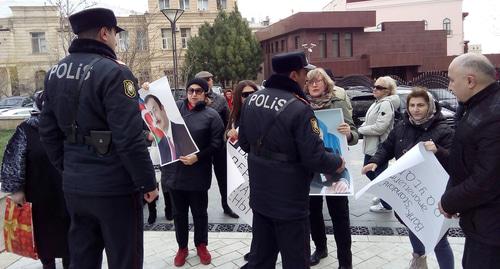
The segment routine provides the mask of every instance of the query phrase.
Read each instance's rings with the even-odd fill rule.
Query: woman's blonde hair
[[[333,93],[334,91],[334,86],[335,86],[334,82],[328,75],[323,68],[315,68],[307,73],[307,79],[308,81],[313,79],[319,76],[321,76],[326,84],[327,88],[327,91],[325,92],[329,92]],[[308,84],[306,83],[305,91],[308,93]]]
[[[397,86],[396,81],[392,78],[388,76],[382,76],[384,77],[380,77],[376,80],[379,81],[379,80],[384,84],[383,86],[387,88],[389,91],[389,95],[395,95],[396,93]]]

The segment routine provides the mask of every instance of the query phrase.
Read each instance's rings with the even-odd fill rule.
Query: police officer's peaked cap
[[[302,69],[307,69],[311,70],[317,67],[313,65],[309,64],[303,51],[299,51],[297,52],[283,53],[275,55],[272,59],[272,67],[275,73],[288,73],[292,71],[296,71]]]
[[[195,78],[202,78],[204,79],[209,78],[214,76],[210,73],[211,72],[206,71],[202,71],[198,72],[195,76]]]
[[[69,19],[72,29],[75,34],[78,34],[84,31],[101,27],[114,27],[117,33],[125,30],[117,26],[117,21],[115,16],[112,10],[107,9],[103,8],[92,8],[83,10],[70,16],[69,15]]]
[[[186,88],[187,90],[191,85],[196,84],[202,87],[205,93],[207,93],[209,90],[209,86],[206,80],[205,80],[201,78],[194,78],[187,83]]]

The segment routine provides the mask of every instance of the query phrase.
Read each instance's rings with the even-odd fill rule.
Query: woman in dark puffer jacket
[[[440,111],[440,107],[435,103],[431,94],[429,94],[425,88],[415,87],[407,98],[407,111],[404,116],[404,119],[398,123],[390,133],[387,139],[381,145],[375,154],[370,160],[368,164],[363,168],[362,173],[375,170],[378,165],[388,162],[392,158],[398,159],[419,142],[424,142],[425,147],[428,151],[432,151],[446,170],[448,151],[451,147],[454,131],[446,124],[445,120]],[[445,234],[436,246],[434,250],[440,267],[442,269],[454,268],[454,260],[452,251]],[[410,230],[408,230],[409,236],[413,249],[413,257],[410,263],[410,268],[427,268],[424,245],[420,241]]]
[[[188,213],[191,208],[194,225],[194,241],[201,264],[211,264],[211,255],[207,249],[208,239],[208,217],[207,213],[208,201],[208,190],[211,184],[212,172],[212,156],[222,145],[224,127],[221,119],[215,110],[207,106],[208,83],[204,80],[195,78],[187,84],[187,99],[176,102],[179,110],[192,137],[199,149],[198,153],[180,157],[178,162],[162,167],[162,173],[166,175],[162,178],[162,182],[168,189],[173,206],[173,213],[176,237],[179,248],[174,260],[174,265],[178,267],[185,264],[188,253]]]

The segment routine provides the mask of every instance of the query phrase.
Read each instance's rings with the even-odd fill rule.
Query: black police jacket
[[[156,188],[155,172],[150,159],[143,134],[143,122],[140,115],[137,98],[137,80],[126,66],[117,61],[114,51],[103,43],[88,39],[75,39],[69,49],[70,55],[66,57],[48,71],[45,80],[46,97],[39,129],[41,138],[50,160],[58,170],[62,171],[63,179],[63,188],[65,192],[89,195],[107,195],[128,194],[136,191],[149,192]],[[71,114],[76,105],[75,94],[80,78],[91,61],[96,58],[100,59],[88,73],[81,90],[76,120],[79,136],[88,136],[91,130],[105,130],[113,132],[110,150],[106,155],[99,155],[92,146],[80,143],[75,144],[66,142],[64,130],[71,126],[72,120]]]
[[[239,139],[242,149],[249,153],[248,158],[250,185],[250,204],[252,209],[263,215],[277,219],[297,219],[307,217],[309,209],[309,186],[314,172],[334,173],[341,164],[341,157],[325,151],[324,145],[319,136],[319,128],[314,114],[301,89],[297,83],[285,76],[279,75],[273,75],[267,80],[265,89],[259,91],[247,98],[241,113]],[[286,105],[275,121],[273,120],[278,111]],[[262,144],[259,149],[257,141],[263,137]],[[293,98],[297,100],[287,105]],[[263,147],[265,154],[261,152]]]

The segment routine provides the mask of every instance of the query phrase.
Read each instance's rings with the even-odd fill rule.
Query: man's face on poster
[[[165,110],[163,106],[157,102],[154,98],[148,98],[147,102],[146,100],[146,105],[149,110],[153,113],[155,120],[155,125],[165,131],[167,131],[169,127],[169,120]]]

